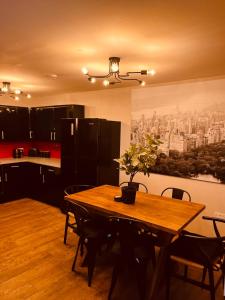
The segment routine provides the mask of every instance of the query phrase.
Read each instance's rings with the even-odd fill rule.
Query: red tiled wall
[[[46,151],[50,151],[52,159],[53,158],[60,158],[61,154],[61,147],[60,143],[39,142],[0,142],[0,158],[8,158],[12,157],[12,153],[13,149],[18,148],[24,148],[24,155],[28,155],[28,152],[30,148],[34,147],[40,149],[38,150]]]

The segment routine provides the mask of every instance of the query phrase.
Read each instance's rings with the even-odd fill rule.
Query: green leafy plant
[[[151,171],[151,167],[155,165],[157,154],[158,147],[161,143],[161,141],[149,135],[145,135],[145,139],[143,144],[131,144],[130,146],[119,159],[115,159],[120,165],[120,169],[124,171],[128,175],[130,175],[130,182],[132,182],[135,175],[139,172],[143,173],[145,175],[149,176]]]

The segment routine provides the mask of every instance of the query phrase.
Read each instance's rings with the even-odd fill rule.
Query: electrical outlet
[[[225,213],[216,211],[215,210],[214,215],[215,217],[225,219]]]

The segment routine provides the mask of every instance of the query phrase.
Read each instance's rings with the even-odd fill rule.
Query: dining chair
[[[161,194],[161,196],[165,196],[170,197],[176,199],[182,200],[186,199],[191,202],[191,198],[190,194],[186,191],[182,189],[179,188],[169,187],[165,189],[164,189]]]
[[[167,287],[167,299],[169,299],[170,289],[170,278],[172,275],[180,279],[210,291],[211,300],[216,300],[215,293],[217,288],[219,284],[225,275],[225,236],[221,236],[219,232],[217,224],[218,222],[225,223],[225,219],[210,217],[203,216],[203,219],[212,221],[215,231],[216,237],[207,237],[200,235],[184,231],[179,238],[172,243],[169,252]],[[200,269],[202,272],[202,277],[201,281],[197,281],[197,280],[189,277],[185,269],[184,274],[172,273],[172,264],[174,261],[185,266]],[[221,271],[221,274],[215,285],[214,280],[214,271]],[[205,283],[205,279],[208,271],[209,283]]]
[[[64,210],[65,206],[63,201],[62,207],[63,206],[62,210],[66,215],[65,225],[64,232],[64,244],[66,244],[67,240],[68,228],[71,228],[72,230],[76,229],[76,223],[74,218],[74,214],[68,210],[68,206],[66,211]],[[93,188],[95,186],[87,185],[70,185],[66,187],[64,191],[64,195],[67,196],[81,191]]]
[[[133,219],[114,216],[109,217],[109,222],[112,234],[118,238],[119,244],[119,249],[113,270],[110,289],[108,295],[108,299],[111,299],[118,277],[124,267],[129,268],[129,271],[135,273],[140,299],[144,299],[146,287],[146,281],[147,263],[151,260],[154,267],[155,263],[155,253],[154,244],[149,233],[149,229],[146,225],[139,222]]]
[[[95,266],[96,256],[101,247],[103,243],[107,238],[107,235],[105,229],[99,226],[95,222],[92,218],[92,216],[88,210],[84,207],[74,202],[65,199],[65,209],[69,211],[73,214],[75,220],[75,224],[73,230],[79,237],[78,243],[75,255],[72,266],[72,271],[75,271],[75,268],[79,250],[81,250],[81,257],[83,254],[83,247],[85,247],[87,251],[86,255],[83,262],[83,265],[87,265],[88,269],[88,286],[91,286],[94,268]]]
[[[142,183],[136,182],[129,182],[128,181],[120,183],[119,187],[120,185],[120,187],[125,186],[130,186],[130,185],[135,187],[137,191],[145,191],[143,192],[148,193],[148,189],[147,186]]]

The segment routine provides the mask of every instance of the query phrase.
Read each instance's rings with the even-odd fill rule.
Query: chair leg
[[[117,262],[114,267],[113,269],[112,276],[111,285],[109,290],[108,299],[109,300],[111,300],[111,297],[117,281],[119,272],[119,263]]]
[[[93,275],[95,264],[96,259],[97,251],[96,249],[88,249],[87,257],[88,267],[88,285],[90,288],[91,284]]]
[[[202,283],[206,282],[205,281],[206,276],[207,272],[207,268],[205,267],[204,266],[202,277]]]
[[[188,266],[186,264],[184,267],[184,278],[187,279],[188,271]]]
[[[214,278],[213,270],[214,269],[210,268],[208,270],[209,275],[209,279],[210,289],[211,300],[215,300],[215,293]]]
[[[144,300],[145,298],[146,282],[146,277],[147,263],[146,261],[144,265],[144,263],[136,265],[136,278],[138,286],[139,294],[141,300]]]
[[[80,236],[79,240],[76,252],[72,266],[72,271],[75,271],[75,266],[78,254],[81,243],[82,243],[81,238]]]
[[[69,219],[69,214],[68,216],[67,214],[65,223],[64,236],[64,244],[66,244],[67,240],[68,225]]]

